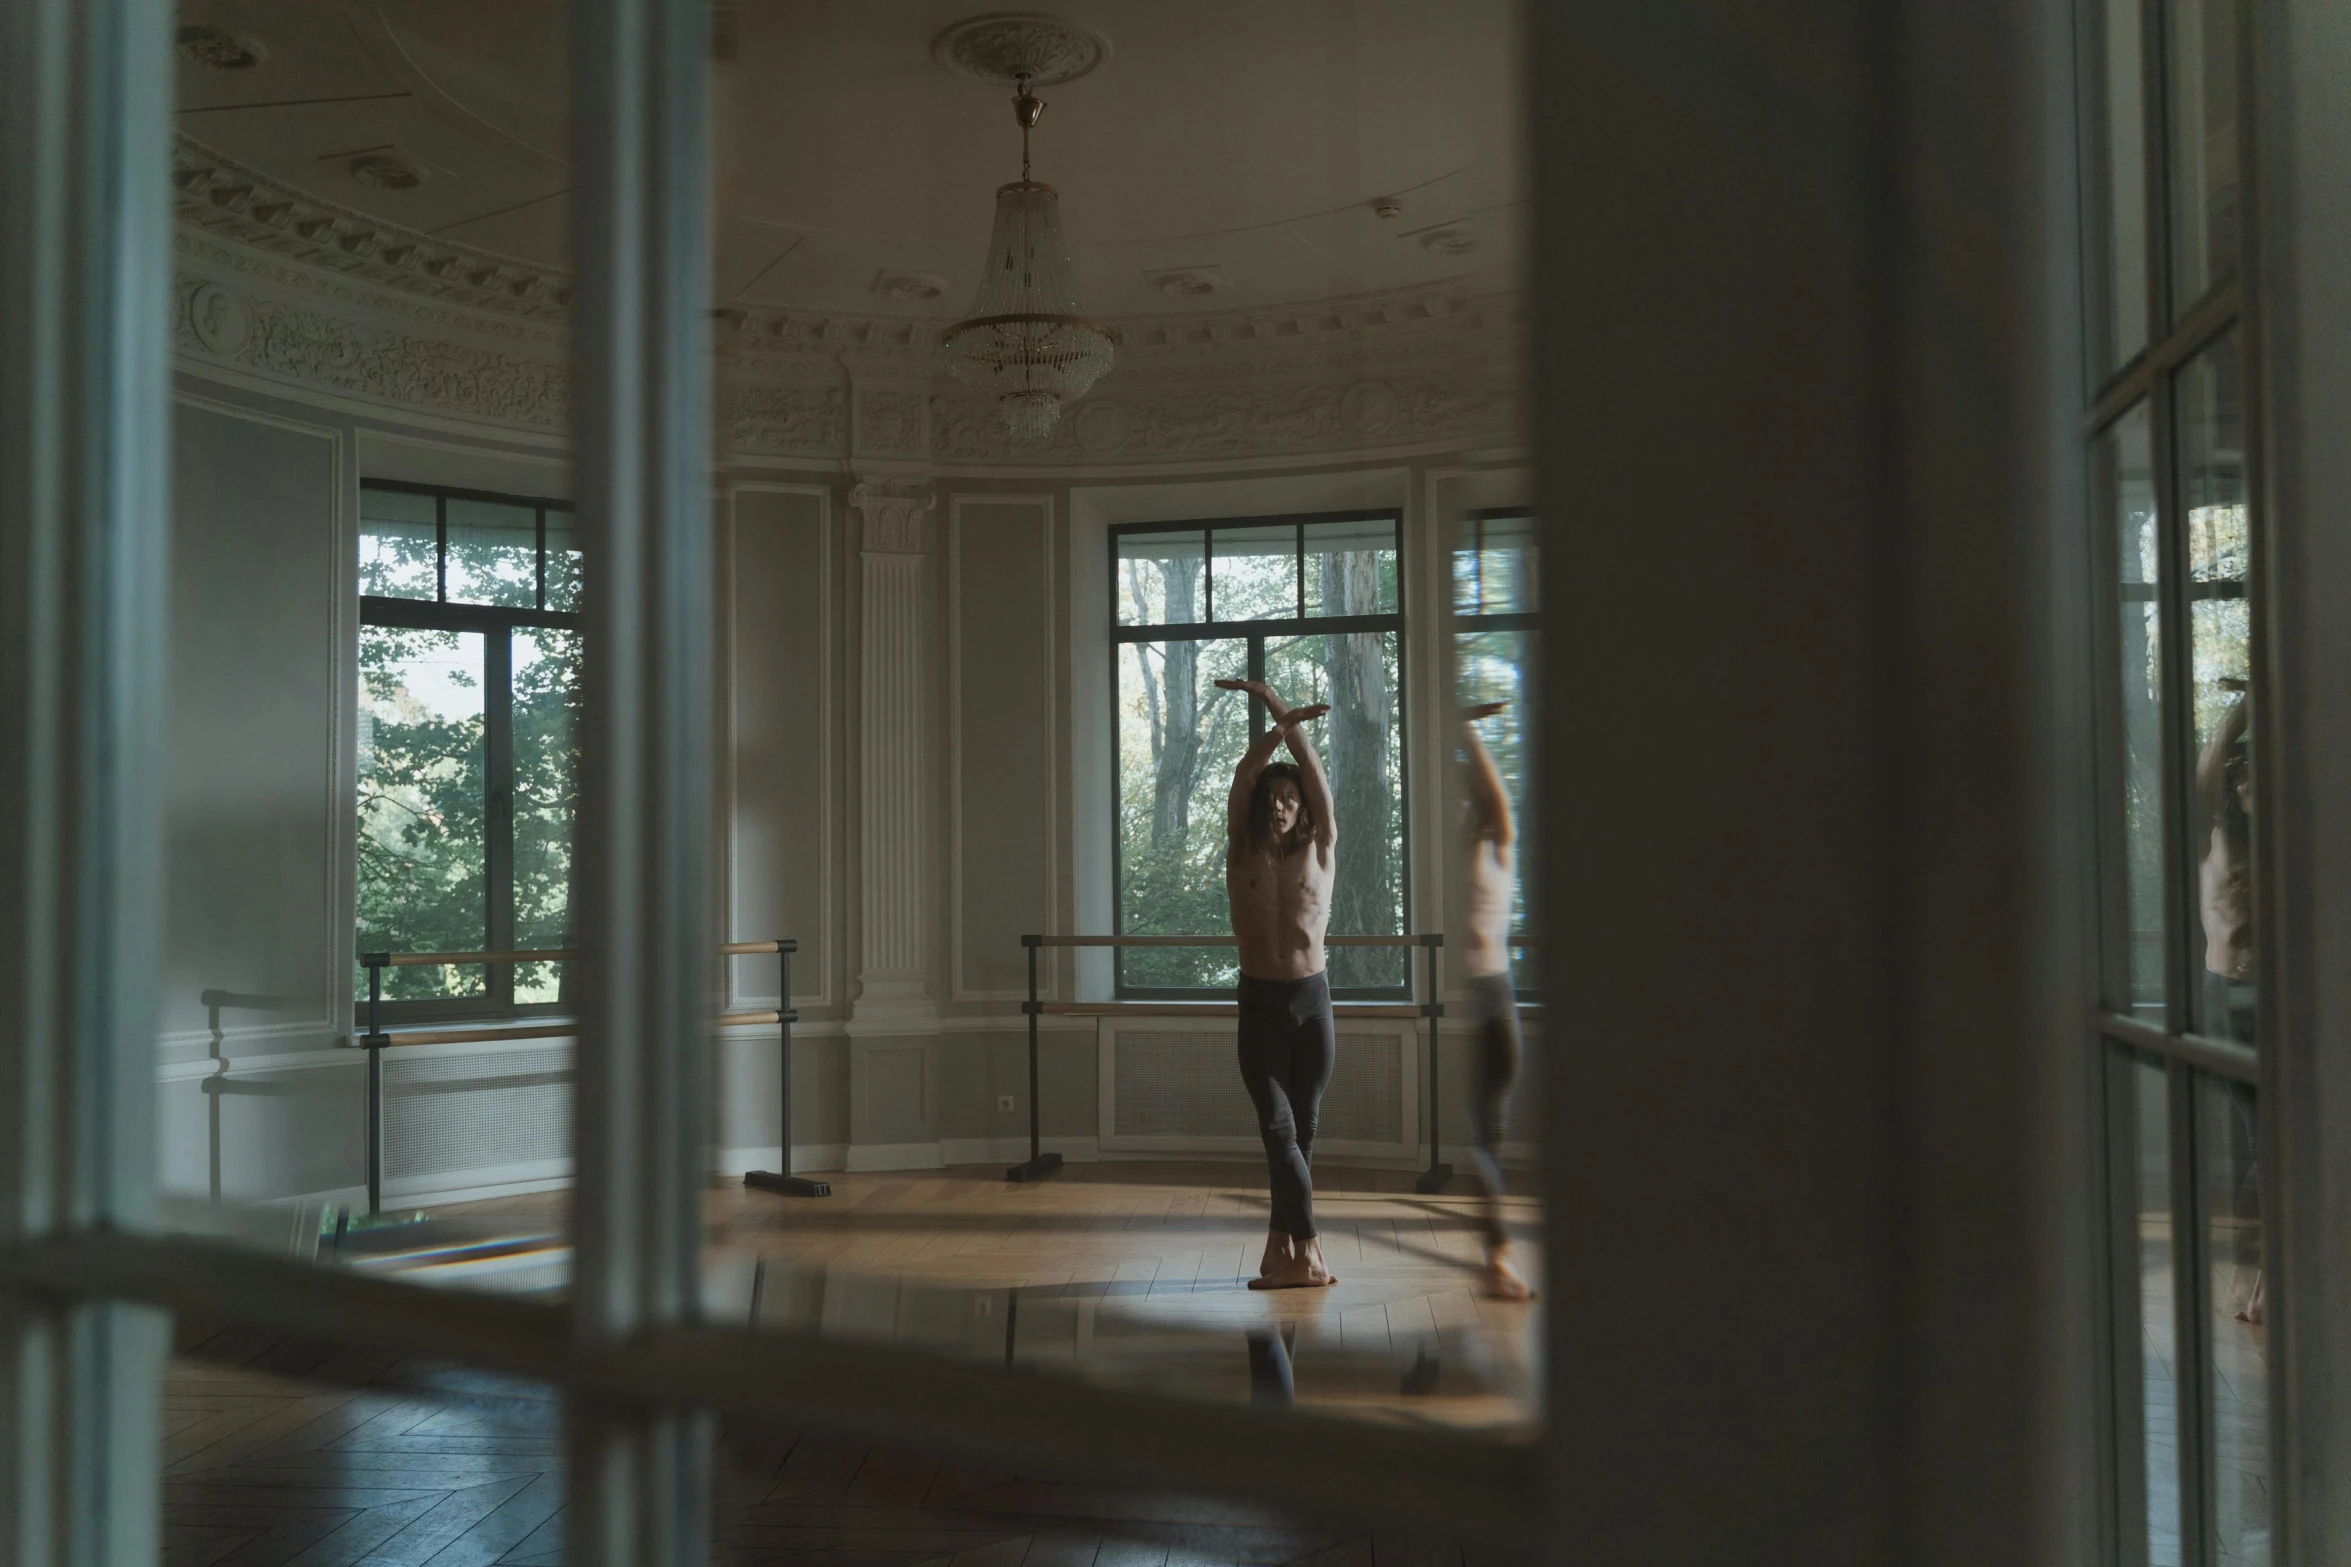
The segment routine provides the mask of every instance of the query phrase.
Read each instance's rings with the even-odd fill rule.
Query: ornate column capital
[[[936,494],[927,482],[863,477],[849,492],[848,503],[860,518],[860,548],[863,553],[917,555],[923,553],[921,521],[936,505]]]

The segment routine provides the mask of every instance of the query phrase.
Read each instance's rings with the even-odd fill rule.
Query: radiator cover
[[[1260,1152],[1254,1113],[1237,1069],[1237,1027],[1232,1021],[1139,1017],[1101,1020],[1099,1142],[1105,1152]],[[1322,1103],[1317,1152],[1409,1159],[1420,1150],[1417,1035],[1410,1023],[1347,1019],[1339,1027],[1337,1068]]]

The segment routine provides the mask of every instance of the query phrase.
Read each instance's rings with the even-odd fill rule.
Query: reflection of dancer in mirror
[[[1486,1239],[1485,1290],[1493,1298],[1524,1301],[1533,1294],[1513,1264],[1501,1206],[1506,1184],[1496,1155],[1503,1135],[1508,1101],[1519,1067],[1520,1040],[1515,989],[1510,970],[1510,930],[1516,882],[1516,828],[1505,785],[1473,725],[1479,720],[1502,712],[1507,704],[1496,702],[1469,707],[1463,711],[1463,748],[1467,761],[1468,830],[1467,931],[1461,950],[1479,1036],[1473,1171],[1482,1194],[1481,1223]]]
[[[2219,683],[2238,697],[2197,756],[2196,783],[2209,838],[2199,870],[2199,907],[2206,948],[2201,1030],[2209,1035],[2253,1043],[2256,1005],[2252,906],[2252,826],[2253,790],[2247,685],[2242,679],[2225,678]],[[2248,1154],[2237,1198],[2238,1208],[2259,1216],[2258,1130],[2252,1090],[2234,1082],[2228,1088]],[[2240,1320],[2259,1325],[2264,1317],[2265,1279],[2257,1264],[2251,1284],[2233,1313]]]
[[[1291,709],[1264,682],[1219,680],[1219,688],[1246,691],[1267,707],[1272,726],[1253,741],[1237,767],[1228,805],[1227,886],[1231,920],[1239,951],[1239,1061],[1245,1085],[1255,1108],[1268,1161],[1272,1211],[1267,1244],[1253,1288],[1318,1287],[1338,1282],[1325,1264],[1313,1218],[1310,1165],[1321,1099],[1334,1070],[1337,1045],[1322,947],[1335,868],[1335,833],[1331,794],[1318,757],[1300,726],[1328,712],[1327,704]],[[1274,753],[1286,743],[1295,763],[1274,762]]]

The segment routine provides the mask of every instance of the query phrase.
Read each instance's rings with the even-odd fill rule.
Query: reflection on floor
[[[708,1196],[708,1314],[774,1329],[889,1338],[915,1348],[1213,1399],[1263,1402],[1272,1377],[1293,1373],[1294,1403],[1335,1413],[1512,1435],[1530,1432],[1538,1416],[1540,1305],[1489,1301],[1476,1288],[1483,1250],[1464,1183],[1432,1197],[1413,1193],[1411,1171],[1318,1170],[1317,1219],[1336,1288],[1266,1293],[1248,1290],[1266,1237],[1263,1175],[1254,1165],[1168,1162],[1079,1165],[1036,1185],[1006,1184],[998,1167],[833,1176],[830,1198],[785,1198],[728,1184]],[[473,1233],[561,1234],[562,1197],[539,1195],[445,1210],[445,1221]],[[1514,1196],[1507,1201],[1519,1262],[1531,1279],[1541,1277],[1536,1200]],[[527,1253],[447,1264],[464,1283],[530,1278]]]
[[[2258,1567],[2269,1560],[2267,1521],[2270,1509],[2266,1326],[2240,1319],[2258,1277],[2252,1266],[2230,1257],[2214,1263],[2211,1280],[2213,1549],[2216,1562]],[[2148,1567],[2179,1567],[2182,1560],[2179,1423],[2172,1240],[2168,1214],[2141,1215],[2141,1365],[2148,1515]]]
[[[486,1375],[249,1332],[186,1328],[164,1389],[166,1562],[178,1567],[278,1564],[551,1564],[561,1562],[564,1500],[559,1406],[540,1388]],[[1325,1567],[1464,1562],[1460,1548],[1439,1541],[1309,1525],[1214,1501],[1067,1484],[1012,1469],[980,1470],[901,1450],[737,1423],[722,1432],[713,1501],[713,1561],[721,1567],[1152,1567],[1183,1563],[1309,1563]]]

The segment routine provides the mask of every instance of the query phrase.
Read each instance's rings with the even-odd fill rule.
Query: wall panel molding
[[[1039,569],[1038,661],[1027,687],[1037,693],[1044,710],[1044,759],[1048,783],[1042,798],[1047,906],[1041,928],[1047,935],[1060,933],[1061,854],[1059,675],[1056,632],[1055,501],[1050,494],[994,494],[982,492],[950,496],[948,527],[948,829],[950,1000],[957,1002],[1026,1000],[1026,988],[975,988],[966,978],[965,907],[970,878],[966,865],[965,752],[965,671],[970,665],[964,647],[964,511],[970,507],[1036,508]],[[1059,964],[1049,958],[1040,964],[1041,996],[1058,1000]],[[990,667],[978,672],[991,681],[1027,681],[1021,671]],[[1006,931],[1007,947],[1023,931]]]
[[[833,489],[828,485],[764,480],[735,480],[725,487],[727,591],[721,608],[727,619],[721,710],[723,722],[722,810],[726,814],[722,893],[730,940],[752,940],[778,934],[802,941],[803,951],[795,956],[795,1002],[828,1009],[841,1002],[834,980],[844,956],[834,935],[838,930],[841,821],[837,793],[835,603]],[[744,633],[739,601],[744,587],[737,565],[742,516],[736,500],[747,493],[813,496],[818,506],[818,655],[814,671],[819,690],[818,763],[821,779],[817,811],[821,844],[819,903],[824,932],[814,953],[804,933],[752,931],[739,925],[740,894],[745,883],[737,835],[739,800],[738,704]],[[754,973],[769,974],[771,959],[737,959],[728,964],[728,1005],[748,1009],[779,1005],[772,991],[739,988],[737,976],[748,963]],[[802,988],[813,966],[820,981],[814,991]]]
[[[324,829],[314,907],[327,940],[326,960],[299,995],[228,994],[217,1027],[160,1030],[157,1045],[167,1059],[186,1057],[193,1049],[214,1056],[241,1045],[262,1046],[297,1038],[338,1039],[348,1028],[355,951],[355,766],[350,723],[356,677],[356,568],[356,551],[355,482],[343,428],[175,389],[172,395],[174,410],[194,410],[315,439],[324,444],[327,496],[323,519],[330,534],[322,586],[327,613],[325,647],[318,649],[330,671],[323,719],[327,741],[324,755],[307,761],[324,802]],[[265,1003],[259,1006],[237,1006],[239,1000]]]

